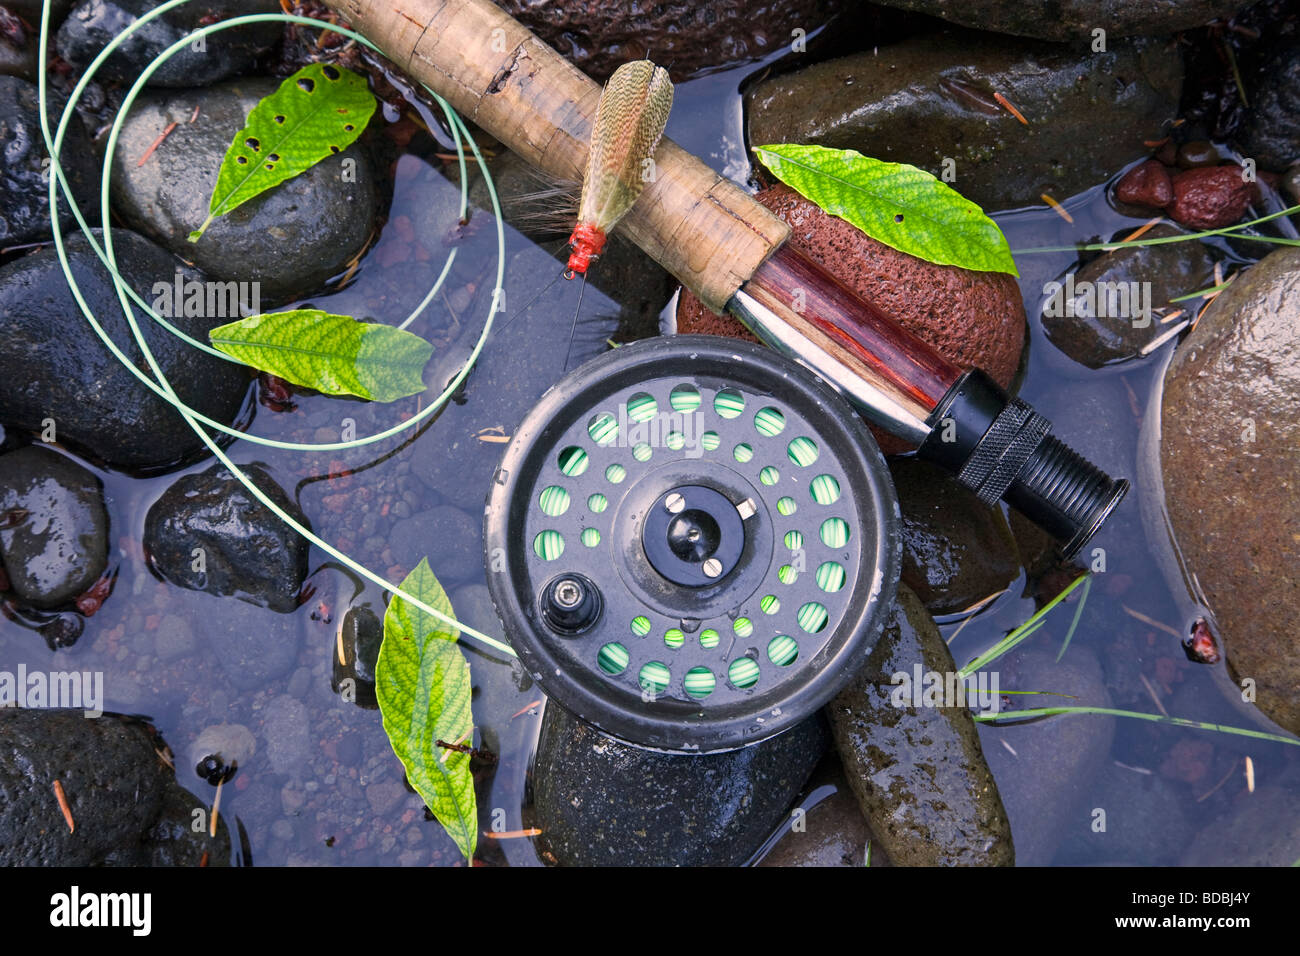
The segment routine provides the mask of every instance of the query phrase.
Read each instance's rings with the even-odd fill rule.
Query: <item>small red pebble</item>
[[[1172,179],[1174,198],[1167,211],[1174,220],[1185,227],[1202,230],[1222,228],[1240,221],[1249,204],[1254,184],[1243,180],[1242,167],[1235,165],[1197,168],[1179,172]]]
[[[1203,618],[1198,618],[1193,626],[1191,635],[1185,640],[1183,645],[1189,659],[1196,663],[1215,664],[1220,660],[1220,653],[1215,635],[1211,631],[1207,621]]]
[[[1155,159],[1149,159],[1131,170],[1120,179],[1115,188],[1114,195],[1117,201],[1125,204],[1155,208],[1163,208],[1173,201],[1174,195],[1171,175],[1164,165]]]
[[[93,616],[100,608],[112,590],[113,579],[110,575],[101,578],[84,593],[75,600],[76,607],[81,614],[86,617]]]

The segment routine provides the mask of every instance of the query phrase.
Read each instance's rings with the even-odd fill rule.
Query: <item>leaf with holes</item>
[[[471,743],[473,727],[469,665],[456,644],[457,630],[399,597],[394,597],[384,616],[383,638],[376,668],[376,692],[384,728],[395,753],[405,767],[408,780],[468,860],[473,858],[477,839],[477,807],[469,753],[438,745],[438,740],[458,746]],[[449,599],[429,567],[426,558],[402,581],[402,589],[432,607],[454,618]]]
[[[285,312],[255,315],[212,329],[208,335],[213,346],[234,359],[293,383],[334,395],[351,395],[384,403],[424,391],[423,371],[433,351],[433,345],[412,333],[382,324],[360,322],[353,318],[309,308]]]
[[[809,145],[778,144],[755,147],[755,153],[775,176],[828,213],[844,219],[878,241],[900,251],[934,263],[981,271],[997,271],[1019,276],[1007,242],[999,227],[976,205],[927,172],[913,166],[871,159],[853,150],[841,150]]]
[[[249,114],[246,126],[236,134],[224,157],[210,201],[209,216],[199,228],[189,234],[189,241],[196,243],[214,219],[271,188],[306,171],[321,160],[346,148],[361,134],[376,109],[376,101],[364,77],[335,65],[317,63],[308,65],[285,80],[276,91],[259,102]]]

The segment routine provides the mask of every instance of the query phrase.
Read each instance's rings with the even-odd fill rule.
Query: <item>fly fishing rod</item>
[[[325,0],[399,65],[534,166],[557,179],[584,183],[565,276],[585,275],[615,225],[714,311],[735,314],[770,348],[719,336],[660,336],[608,351],[561,378],[523,417],[502,456],[485,502],[484,554],[492,600],[520,659],[549,695],[580,718],[634,745],[672,752],[704,753],[738,748],[772,736],[803,720],[845,686],[874,646],[893,607],[903,550],[898,503],[887,467],[862,418],[919,445],[919,454],[943,464],[989,505],[1003,499],[1058,538],[1071,556],[1090,538],[1127,490],[1053,438],[1048,421],[978,370],[963,371],[830,275],[789,242],[790,226],[661,134],[672,99],[666,72],[645,60],[623,65],[602,88],[488,0]]]
[[[1010,397],[983,371],[961,369],[847,287],[788,242],[789,227],[736,186],[665,138],[655,152],[656,175],[619,225],[623,232],[717,313],[728,312],[740,319],[765,343],[814,370],[850,400],[873,423],[917,445],[919,454],[946,467],[988,504],[1004,500],[1060,541],[1063,557],[1073,557],[1096,532],[1127,491],[1128,481],[1110,478],[1050,433],[1050,423],[1023,401]],[[489,0],[326,0],[404,69],[533,165],[560,180],[583,179],[601,87]]]

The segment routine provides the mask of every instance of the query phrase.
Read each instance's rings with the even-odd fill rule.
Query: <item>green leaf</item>
[[[424,391],[422,372],[433,351],[433,345],[412,333],[382,324],[360,322],[351,317],[326,313],[322,310],[303,309],[286,312],[254,315],[210,330],[210,344],[235,359],[294,383],[334,395],[351,395],[386,402]]]
[[[249,114],[246,126],[235,135],[222,163],[210,201],[209,215],[202,225],[187,237],[196,243],[213,220],[267,190],[304,172],[323,159],[346,148],[362,133],[376,108],[376,101],[363,76],[330,64],[312,63],[287,78],[275,92],[261,100]]]
[[[842,218],[885,245],[927,261],[979,271],[995,271],[1019,276],[1009,246],[999,227],[976,205],[930,174],[911,165],[885,162],[863,156],[855,150],[840,150],[811,145],[779,144],[754,147],[759,159],[781,180],[830,214]]]
[[[438,741],[470,744],[473,727],[469,665],[455,642],[458,631],[399,597],[394,597],[385,614],[383,639],[376,668],[376,691],[385,733],[406,771],[408,780],[469,861],[475,852],[478,832],[476,799],[468,754],[436,745]],[[425,559],[402,582],[402,590],[454,618],[450,602]]]

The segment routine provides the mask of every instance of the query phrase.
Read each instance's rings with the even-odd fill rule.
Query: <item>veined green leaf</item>
[[[979,271],[997,271],[1019,276],[1009,246],[999,227],[976,205],[930,174],[911,165],[885,162],[867,157],[853,150],[840,150],[811,145],[779,144],[754,147],[759,159],[782,181],[830,214],[846,220],[881,243],[927,261]]]
[[[317,63],[308,65],[283,81],[276,91],[259,102],[249,114],[246,126],[235,135],[223,160],[210,201],[209,215],[202,225],[187,237],[196,243],[214,218],[229,212],[264,191],[298,175],[325,158],[346,148],[361,134],[376,109],[376,101],[364,77],[335,65]]]
[[[326,313],[322,310],[304,309],[255,315],[212,329],[208,335],[213,346],[239,361],[294,383],[334,395],[350,395],[387,402],[424,391],[422,372],[433,351],[433,345],[412,333],[382,324],[360,322],[351,317]]]
[[[467,753],[438,746],[437,741],[455,744],[471,743],[472,727],[470,667],[455,642],[458,631],[396,596],[385,613],[383,638],[376,668],[376,692],[384,727],[394,751],[405,767],[408,780],[469,861],[475,852],[478,832],[476,798]],[[450,602],[425,559],[402,581],[402,589],[434,608],[454,617]]]

